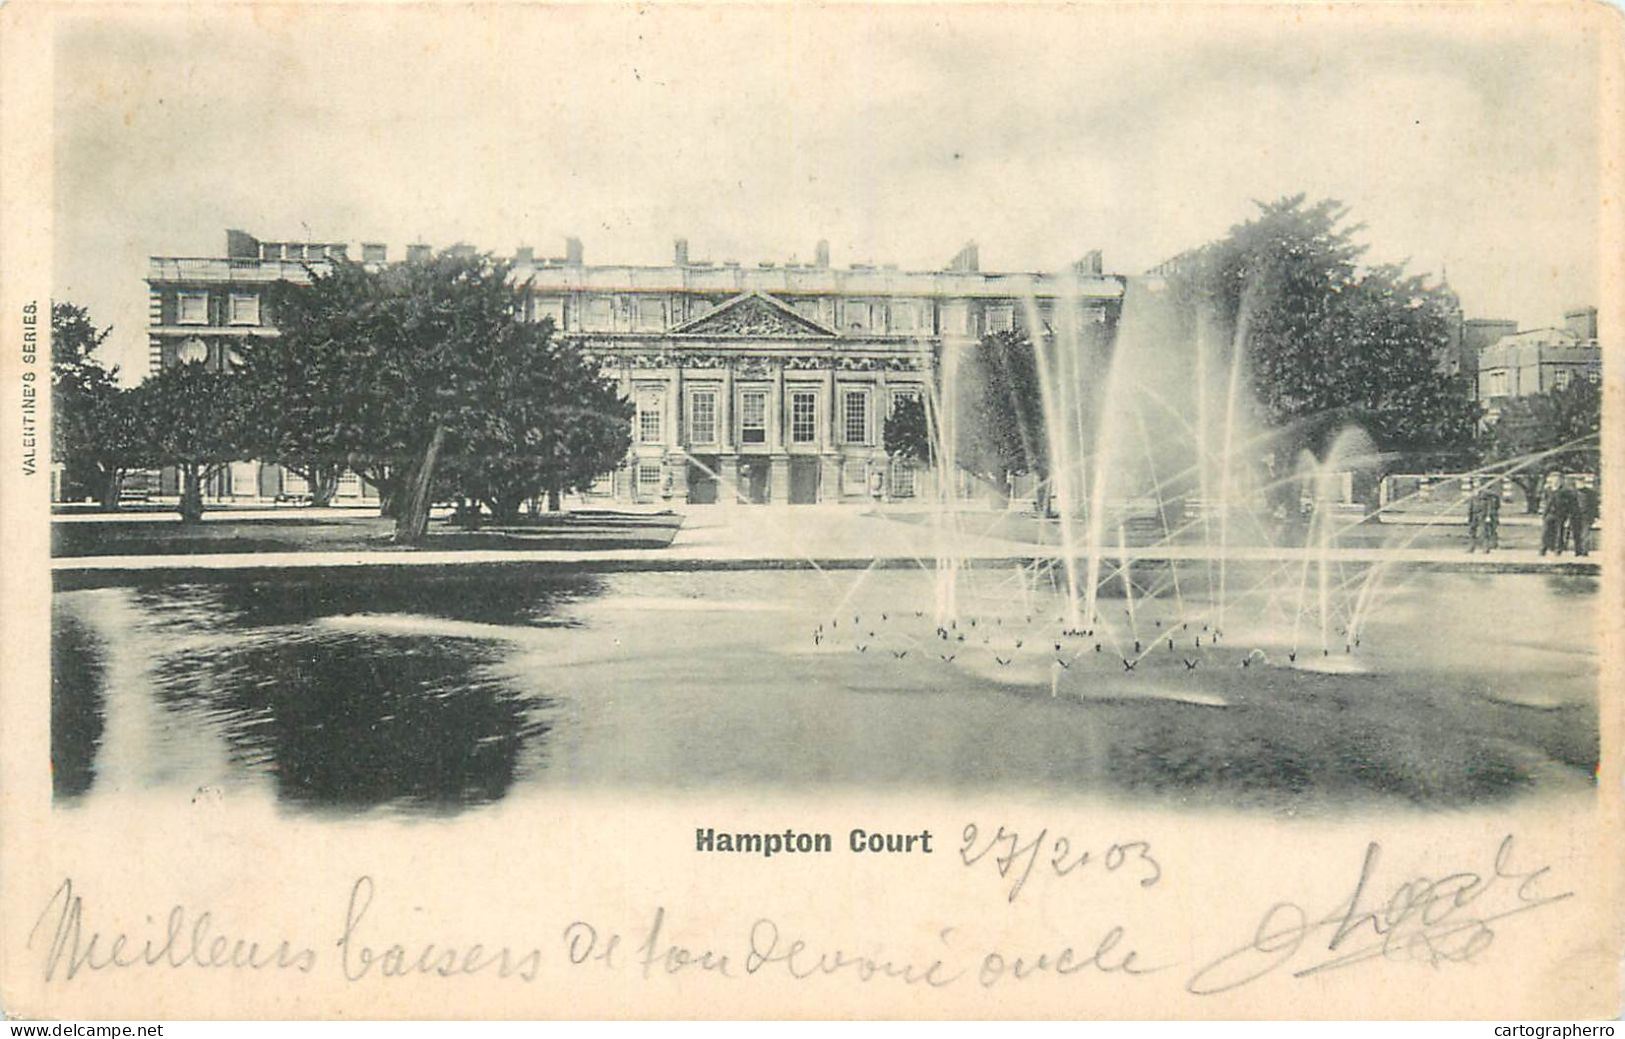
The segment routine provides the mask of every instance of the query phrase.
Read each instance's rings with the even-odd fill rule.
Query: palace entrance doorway
[[[770,461],[764,457],[740,458],[738,465],[740,474],[738,491],[741,501],[752,504],[762,504],[768,502]]]
[[[815,457],[792,457],[789,462],[789,495],[788,499],[790,504],[814,504],[818,499],[819,469],[819,459]]]

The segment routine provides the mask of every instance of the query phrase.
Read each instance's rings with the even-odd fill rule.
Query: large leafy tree
[[[376,331],[369,324],[381,319],[384,288],[379,278],[359,264],[339,263],[327,272],[311,271],[311,284],[276,283],[267,294],[267,305],[279,334],[275,337],[255,337],[240,345],[237,371],[253,419],[245,427],[246,446],[255,457],[280,464],[306,480],[315,506],[330,503],[343,469],[354,468],[379,487],[387,507],[394,484],[389,475],[396,460],[383,445],[393,409],[375,397],[363,357],[356,354]]]
[[[1347,210],[1334,200],[1309,203],[1301,195],[1259,205],[1259,215],[1201,251],[1174,276],[1177,291],[1209,311],[1244,353],[1254,399],[1267,426],[1283,431],[1276,442],[1283,464],[1303,448],[1320,451],[1339,427],[1355,423],[1369,432],[1390,465],[1464,462],[1470,457],[1479,413],[1470,377],[1448,375],[1439,362],[1450,344],[1456,304],[1448,290],[1396,265],[1361,266],[1360,227],[1346,225]]]
[[[1484,462],[1507,470],[1508,478],[1524,492],[1527,512],[1537,511],[1540,486],[1546,472],[1553,469],[1564,472],[1598,472],[1600,459],[1598,441],[1601,423],[1601,385],[1587,379],[1574,379],[1565,387],[1546,394],[1524,396],[1507,401],[1484,437]]]
[[[473,497],[508,515],[526,498],[545,490],[553,499],[615,465],[627,447],[629,409],[576,348],[553,339],[551,322],[531,323],[520,318],[523,286],[512,283],[510,264],[460,250],[448,250],[430,259],[378,269],[344,261],[313,275],[310,285],[280,285],[272,295],[279,335],[244,345],[243,380],[259,401],[256,439],[285,459],[308,458],[321,465],[348,464],[378,486],[396,520],[395,541],[415,544],[426,532],[429,504],[437,493]],[[290,402],[285,417],[271,414],[283,398]]]
[[[178,509],[182,522],[200,522],[203,513],[202,486],[234,460],[245,457],[245,426],[253,413],[242,382],[233,372],[212,370],[205,364],[178,364],[150,377],[132,391],[131,405],[137,418],[137,440],[144,465],[176,467],[182,485]]]
[[[123,478],[138,460],[136,415],[129,392],[117,384],[118,367],[106,367],[95,354],[112,329],[98,329],[85,308],[61,301],[51,306],[52,329],[53,459],[63,464],[67,494],[74,498],[87,491],[95,495],[104,509],[117,509]]]
[[[893,457],[935,466],[937,461],[935,444],[925,399],[917,396],[901,397],[886,418],[884,425],[884,441],[887,453]]]
[[[512,521],[525,501],[546,495],[550,509],[560,509],[562,494],[584,488],[622,459],[631,443],[632,406],[575,344],[555,338],[550,321],[532,327],[529,344],[508,359],[500,379],[491,381],[485,405],[458,430],[443,461],[442,485],[447,493],[482,503],[499,521]]]
[[[1049,453],[1045,436],[1038,366],[1033,344],[1022,332],[991,333],[978,342],[957,375],[956,428],[952,431],[958,466],[998,486],[1007,494],[1012,476],[1034,473],[1043,487],[1049,476]]]

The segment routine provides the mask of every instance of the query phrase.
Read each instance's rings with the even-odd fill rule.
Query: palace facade
[[[522,317],[551,321],[560,334],[579,341],[635,404],[631,448],[623,464],[600,480],[588,497],[625,503],[804,503],[908,498],[924,493],[929,474],[889,458],[884,441],[884,419],[902,398],[929,393],[945,359],[988,333],[1025,328],[1032,318],[1051,325],[1058,306],[1077,306],[1079,322],[1113,326],[1121,305],[1124,279],[1103,274],[1098,251],[1060,275],[981,271],[975,243],[968,244],[941,270],[909,271],[868,265],[830,266],[828,244],[819,242],[813,263],[718,263],[690,260],[687,241],[676,240],[670,265],[586,265],[580,240],[570,238],[561,257],[539,258],[526,247],[513,256],[515,282],[527,285]],[[150,363],[155,369],[186,361],[229,367],[234,342],[248,335],[274,335],[274,317],[263,294],[274,281],[307,281],[310,271],[352,256],[348,243],[263,241],[241,231],[228,231],[225,257],[154,257],[149,261]],[[233,465],[212,490],[218,498],[268,499],[304,493],[300,480],[276,466],[246,462]],[[395,262],[380,243],[361,243],[359,259],[368,265]],[[339,498],[365,497],[371,489],[347,476]],[[403,263],[428,256],[428,245],[408,246]]]

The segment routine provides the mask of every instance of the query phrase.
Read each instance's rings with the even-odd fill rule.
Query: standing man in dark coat
[[[1587,556],[1589,552],[1589,536],[1591,526],[1598,516],[1598,497],[1594,486],[1575,486],[1576,506],[1570,525],[1575,556]]]
[[[1476,493],[1470,511],[1470,524],[1472,536],[1470,551],[1482,546],[1486,554],[1498,547],[1499,514],[1501,502],[1498,484],[1493,481]]]
[[[1483,520],[1482,491],[1473,494],[1469,501],[1467,522],[1469,537],[1469,553],[1476,551],[1480,543]]]
[[[1563,504],[1561,493],[1564,488],[1562,476],[1555,471],[1547,474],[1541,497],[1542,533],[1540,556],[1550,551],[1560,554],[1563,546],[1564,524]]]
[[[1571,476],[1563,478],[1561,486],[1557,492],[1558,510],[1562,524],[1558,536],[1558,555],[1569,542],[1571,533],[1578,523],[1579,501],[1575,478]]]

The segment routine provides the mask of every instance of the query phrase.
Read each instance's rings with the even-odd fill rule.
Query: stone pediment
[[[784,302],[759,292],[751,292],[727,300],[711,312],[677,326],[672,330],[674,334],[705,336],[744,336],[756,338],[837,338],[835,331],[798,313]]]

